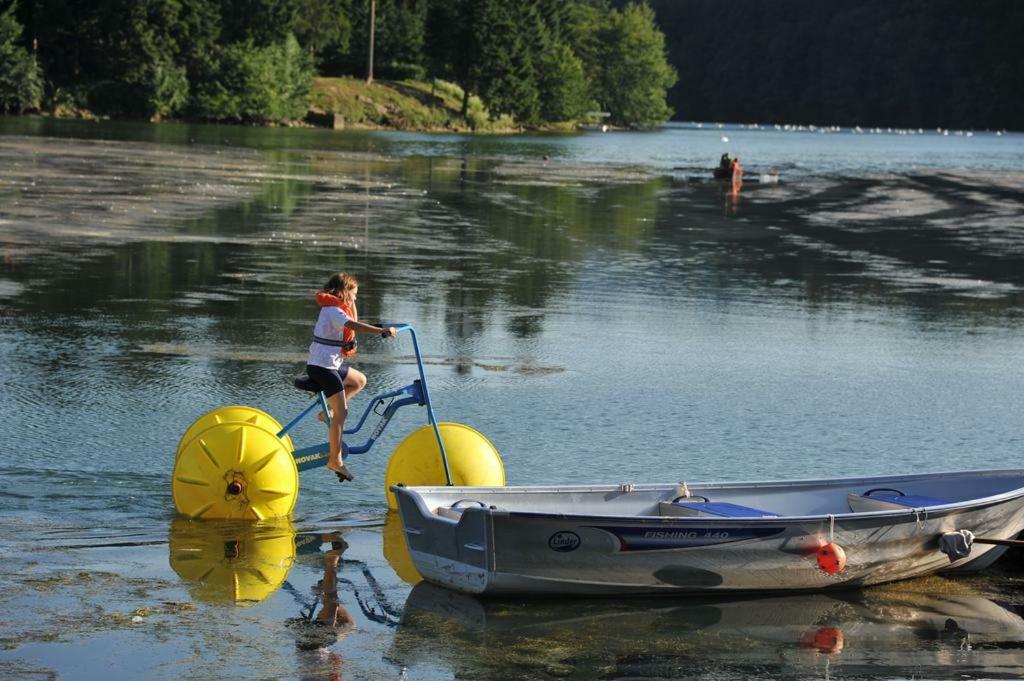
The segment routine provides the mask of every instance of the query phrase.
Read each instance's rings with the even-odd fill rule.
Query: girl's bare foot
[[[328,469],[335,473],[341,482],[348,481],[352,481],[354,477],[344,463],[336,464],[330,461],[327,465]]]

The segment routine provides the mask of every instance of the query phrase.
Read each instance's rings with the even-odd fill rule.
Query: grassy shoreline
[[[431,81],[409,80],[377,80],[368,84],[364,79],[351,77],[317,77],[313,85],[309,119],[329,122],[319,124],[335,127],[330,121],[330,117],[338,116],[341,127],[359,129],[376,129],[437,132],[515,133],[528,130],[505,114],[494,118],[479,97],[470,95],[465,116],[462,111],[464,93],[460,87],[452,83],[435,79]],[[578,129],[576,120],[557,123],[548,123],[530,130],[569,132]]]
[[[327,127],[348,128],[468,132],[485,126],[489,117],[480,99],[472,96],[466,116],[462,116],[462,91],[453,85],[436,81],[432,83],[413,80],[368,82],[354,77],[317,77],[314,82],[310,100],[310,117],[338,117],[338,124],[325,123]],[[510,120],[500,127],[504,131],[515,130],[514,124]]]
[[[462,113],[463,91],[457,85],[441,80],[426,81],[414,80],[376,80],[372,83],[353,77],[316,77],[312,86],[307,114],[304,118],[278,123],[236,122],[259,127],[323,127],[336,129],[471,133],[519,133],[529,131],[556,132],[572,132],[579,128],[576,120],[526,128],[506,114],[493,118],[480,98],[474,95],[469,96],[466,114]],[[121,120],[98,114],[84,107],[59,106],[49,111],[39,111],[38,115],[58,119]],[[189,118],[154,118],[150,122],[192,122],[229,123],[233,121],[208,121]]]

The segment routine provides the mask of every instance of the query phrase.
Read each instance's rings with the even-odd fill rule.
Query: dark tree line
[[[156,118],[171,117],[264,122],[300,118],[306,111],[315,75],[366,75],[370,0],[0,0],[0,111],[84,109],[107,115]],[[594,110],[609,111],[611,122],[623,125],[657,125],[672,114],[664,99],[675,78],[653,11],[645,4],[621,3],[615,7],[605,0],[375,0],[374,73],[378,79],[437,78],[452,81],[464,90],[464,114],[471,94],[480,95],[492,117],[507,116],[524,125],[577,120]]]
[[[825,2],[821,0],[735,0],[712,2],[705,0],[651,0],[661,27],[667,36],[670,59],[680,77],[668,100],[678,119],[889,126],[1024,129],[1024,2],[1013,0],[857,0],[853,2]]]

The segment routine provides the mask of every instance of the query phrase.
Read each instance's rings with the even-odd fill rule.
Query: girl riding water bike
[[[329,455],[327,466],[343,482],[354,477],[344,464],[342,440],[345,420],[348,413],[348,401],[366,386],[366,376],[346,363],[346,358],[356,354],[355,332],[394,337],[396,333],[394,327],[385,328],[359,322],[356,306],[359,283],[352,275],[338,273],[331,276],[317,296],[321,308],[313,333],[306,370],[309,377],[318,384],[327,399],[331,414],[329,428]]]

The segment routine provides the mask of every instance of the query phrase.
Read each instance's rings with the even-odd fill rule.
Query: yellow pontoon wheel
[[[503,486],[505,482],[504,468],[498,452],[486,437],[471,427],[462,424],[445,422],[438,424],[444,444],[453,485],[486,486]],[[400,483],[410,486],[434,486],[447,484],[444,467],[433,427],[428,425],[413,432],[402,441],[395,450],[388,464],[385,477],[385,490],[389,507],[392,511],[398,507],[390,490],[391,486]]]
[[[397,576],[408,585],[413,586],[424,580],[413,563],[405,537],[401,520],[398,513],[392,511],[388,513],[383,532],[383,553],[384,557]]]
[[[233,421],[246,421],[260,426],[277,433],[282,429],[282,425],[273,417],[262,410],[252,407],[240,405],[231,405],[217,408],[203,415],[193,422],[185,432],[179,442],[176,452],[175,459],[179,457],[184,446],[197,434],[214,425],[221,423]],[[294,451],[294,446],[289,435],[285,435],[283,439],[290,451]]]
[[[214,425],[198,434],[184,446],[175,464],[172,480],[172,495],[178,512],[193,518],[258,520],[287,516],[293,509],[298,493],[298,473],[294,459],[286,444],[270,430],[249,422],[227,422]]]
[[[227,521],[199,522],[178,518],[172,522],[169,537],[169,561],[172,568],[187,585],[194,598],[205,602],[250,605],[263,600],[283,584],[295,559],[295,531],[289,523],[277,523],[269,526]]]

